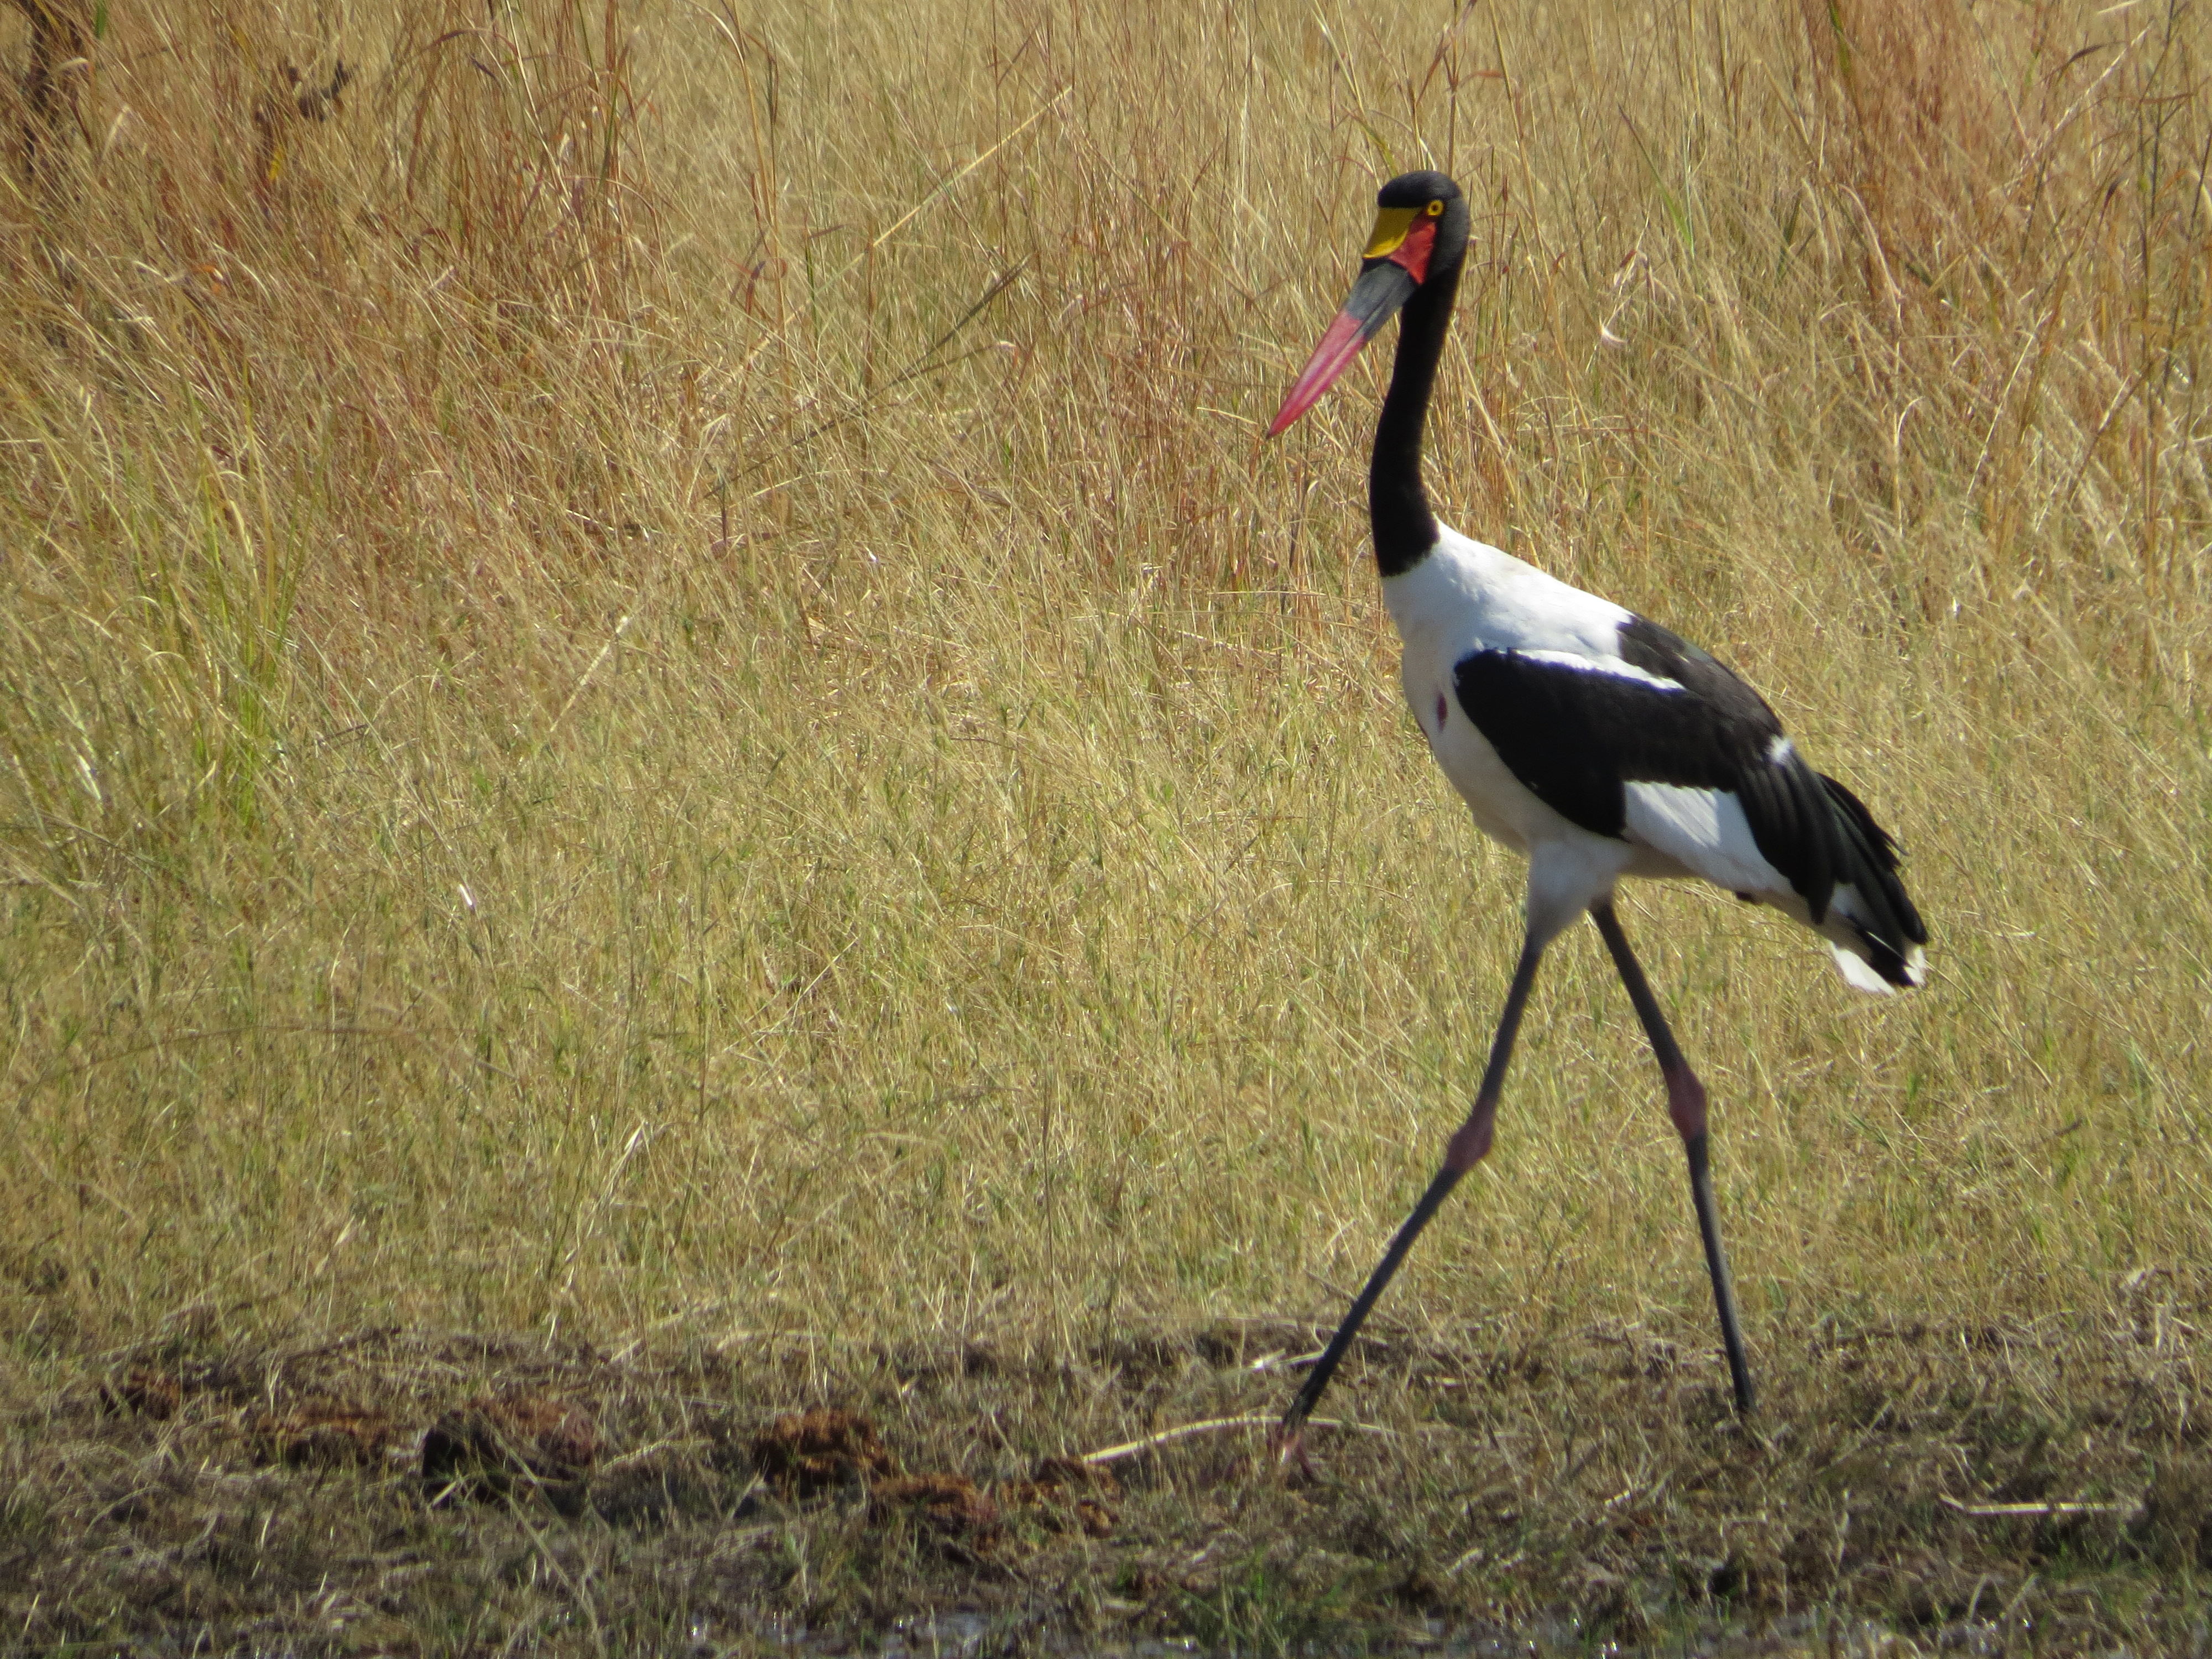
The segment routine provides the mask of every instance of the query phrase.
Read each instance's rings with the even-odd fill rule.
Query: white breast
[[[1512,649],[1617,662],[1619,630],[1631,612],[1569,586],[1498,549],[1441,526],[1439,545],[1418,567],[1383,581],[1386,601],[1404,646],[1401,675],[1408,705],[1430,741],[1433,755],[1485,833],[1524,854],[1539,843],[1565,840],[1595,840],[1529,793],[1508,769],[1457,703],[1453,688],[1455,666],[1468,655],[1486,649]]]

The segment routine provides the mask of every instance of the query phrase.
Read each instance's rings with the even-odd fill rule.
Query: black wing
[[[1463,710],[1523,786],[1580,828],[1617,838],[1625,829],[1626,784],[1648,782],[1735,793],[1741,801],[1759,852],[1805,900],[1815,924],[1824,916],[1844,854],[1844,829],[1821,780],[1785,744],[1779,720],[1755,690],[1711,656],[1640,617],[1621,625],[1621,658],[1662,684],[1500,649],[1474,653],[1455,665],[1455,689]]]

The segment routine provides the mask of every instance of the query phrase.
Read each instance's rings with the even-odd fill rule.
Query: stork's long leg
[[[1638,960],[1632,952],[1609,897],[1592,906],[1591,914],[1613,957],[1648,1037],[1666,1084],[1670,1116],[1683,1141],[1688,1162],[1693,1201],[1717,1310],[1737,1412],[1748,1414],[1754,1403],[1753,1389],[1745,1354],[1729,1272],[1719,1234],[1709,1164],[1705,1090],[1684,1058]]]
[[[1468,1117],[1449,1139],[1442,1167],[1392,1241],[1285,1415],[1277,1439],[1285,1457],[1297,1455],[1300,1428],[1322,1395],[1358,1332],[1421,1231],[1459,1181],[1490,1150],[1503,1082],[1523,1012],[1544,947],[1544,941],[1532,933],[1526,940],[1502,1011],[1482,1080]]]

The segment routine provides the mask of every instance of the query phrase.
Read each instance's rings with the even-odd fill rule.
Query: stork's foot
[[[1268,1437],[1269,1463],[1287,1480],[1304,1484],[1318,1479],[1317,1474],[1304,1444],[1304,1424],[1286,1419],[1270,1431]]]

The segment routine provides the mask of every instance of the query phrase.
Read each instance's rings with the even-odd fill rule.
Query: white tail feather
[[[1856,953],[1832,940],[1829,944],[1838,968],[1844,979],[1855,988],[1868,993],[1884,995],[1893,994],[1894,988],[1879,975]]]

